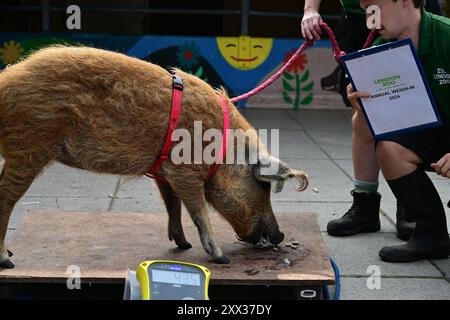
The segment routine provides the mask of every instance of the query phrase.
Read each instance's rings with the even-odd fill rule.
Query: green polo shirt
[[[448,18],[432,14],[422,9],[422,16],[420,25],[419,38],[418,54],[433,95],[437,104],[442,120],[446,126],[450,127],[450,19]],[[373,45],[377,45],[390,42],[379,37],[374,41]]]
[[[353,14],[360,15],[365,15],[365,11],[360,7],[360,0],[340,0],[341,4],[345,11]]]

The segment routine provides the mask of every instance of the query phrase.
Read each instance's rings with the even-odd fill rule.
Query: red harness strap
[[[173,143],[171,139],[173,131],[177,128],[181,111],[182,93],[184,87],[184,83],[182,79],[174,74],[173,78],[172,89],[172,99],[170,119],[165,141],[159,155],[156,159],[151,169],[150,168],[150,173],[146,173],[146,176],[159,180],[165,180],[163,176],[159,176],[157,174],[163,163],[165,161],[169,158],[171,149]]]
[[[227,145],[229,138],[230,118],[229,114],[228,103],[226,99],[222,95],[221,100],[221,104],[223,112],[223,126],[222,139],[220,149],[216,157],[215,162],[211,168],[205,180],[208,181],[213,174],[217,171],[218,165],[222,163],[226,156]]]
[[[158,173],[164,161],[165,161],[169,158],[171,149],[173,143],[171,139],[173,131],[177,128],[181,111],[182,92],[184,88],[183,80],[174,74],[173,79],[172,101],[169,125],[164,143],[159,155],[156,159],[149,173],[144,174],[148,177],[163,181],[166,179],[162,176],[159,176]],[[228,101],[223,97],[221,97],[221,104],[223,112],[223,129],[221,146],[216,158],[215,162],[210,169],[205,180],[206,183],[218,169],[218,165],[222,163],[226,155],[226,150],[229,137],[230,117],[229,118]]]

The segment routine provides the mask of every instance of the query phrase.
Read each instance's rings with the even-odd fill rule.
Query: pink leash
[[[269,86],[280,77],[283,73],[308,47],[313,45],[314,41],[310,40],[306,40],[280,70],[278,70],[275,74],[260,85],[252,90],[246,93],[233,98],[230,100],[234,103],[247,99],[252,96],[257,94]],[[334,53],[334,58],[339,64],[341,56],[347,54],[343,51],[341,51],[334,34],[330,27],[325,23],[321,21],[320,25],[327,33],[332,46],[332,49]],[[368,48],[371,44],[377,34],[377,32],[374,28],[369,35],[363,48],[364,49]]]

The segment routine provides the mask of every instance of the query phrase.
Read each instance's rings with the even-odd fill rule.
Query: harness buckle
[[[184,88],[184,83],[183,79],[177,76],[178,75],[173,75],[173,88],[182,91]]]

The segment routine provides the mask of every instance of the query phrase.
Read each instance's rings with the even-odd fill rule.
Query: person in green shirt
[[[352,136],[352,153],[354,172],[354,190],[352,190],[353,203],[351,207],[342,218],[330,221],[327,227],[328,234],[335,236],[348,236],[363,232],[372,232],[380,230],[379,212],[381,196],[377,191],[379,170],[372,145],[357,135]],[[341,0],[342,12],[339,24],[334,31],[341,49],[348,53],[361,49],[366,41],[370,30],[366,26],[365,10],[360,5],[360,0]],[[313,40],[319,40],[322,32],[319,24],[322,20],[319,11],[321,0],[305,0],[304,14],[301,25],[303,37]],[[329,76],[321,80],[323,89],[333,87],[330,83],[334,83],[334,89],[341,94],[346,105],[351,106],[347,99],[347,92],[346,88],[349,83],[340,65]],[[408,240],[414,229],[414,223],[408,223],[404,217],[404,208],[397,202],[396,220],[397,236],[403,240]],[[435,13],[441,14],[438,0],[428,0],[426,4],[428,9]],[[373,156],[368,158],[366,155],[372,152]]]
[[[406,220],[416,222],[416,227],[408,242],[402,245],[382,248],[379,255],[382,260],[390,262],[410,262],[425,259],[434,259],[447,258],[450,254],[450,243],[444,206],[435,187],[425,171],[434,171],[440,176],[450,178],[450,41],[450,19],[431,14],[422,9],[424,0],[361,0],[361,6],[365,8],[371,5],[379,5],[381,12],[381,22],[380,37],[374,44],[380,44],[390,41],[411,38],[417,51],[443,122],[442,126],[409,133],[400,134],[396,136],[373,141],[366,120],[362,114],[358,99],[368,99],[371,95],[366,92],[354,92],[351,85],[347,86],[348,98],[355,110],[353,125],[354,135],[367,142],[365,149],[369,150],[365,157],[370,161],[379,164],[386,180],[394,195],[404,208]],[[370,169],[374,173],[378,172],[377,165]]]

